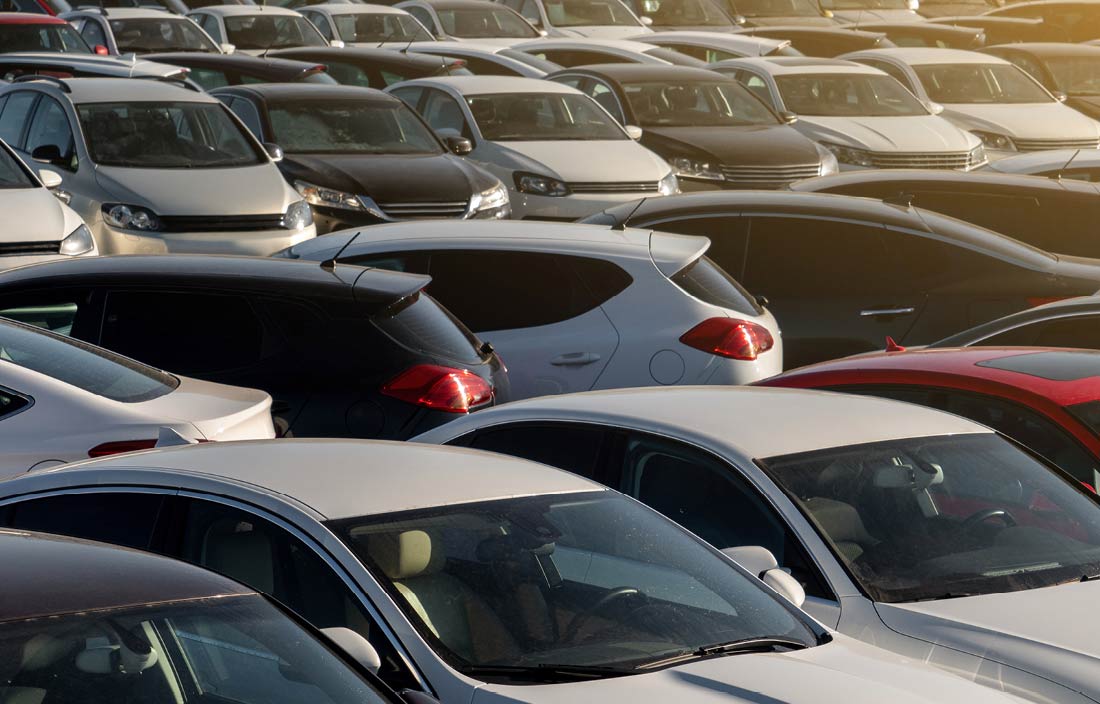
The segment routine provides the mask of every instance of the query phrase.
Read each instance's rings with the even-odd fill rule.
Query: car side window
[[[0,387],[0,421],[10,417],[29,406],[32,402],[29,398],[11,390]]]
[[[333,33],[332,25],[323,14],[314,12],[304,13],[307,18],[321,33],[326,39],[330,41],[336,38]]]
[[[221,24],[216,16],[208,13],[201,13],[199,16],[199,23],[201,28],[217,42],[225,42],[225,37]]]
[[[644,223],[644,227],[650,227],[656,230],[678,234],[704,236],[710,239],[712,244],[705,254],[734,278],[740,281],[744,273],[744,264],[748,237],[749,221],[745,217],[720,215],[716,216],[695,217]]]
[[[1026,72],[1038,82],[1045,84],[1043,67],[1029,56],[1013,51],[1001,56],[1011,62]]]
[[[229,106],[230,110],[239,118],[258,140],[264,141],[264,136],[261,119],[259,112],[255,106],[250,100],[242,98],[234,98]]]
[[[80,33],[82,37],[88,45],[94,48],[96,46],[107,46],[107,39],[102,26],[99,22],[93,21],[86,21]]]
[[[18,149],[22,149],[24,130],[29,126],[31,110],[40,94],[32,91],[21,91],[10,94],[0,116],[0,138],[10,146]]]
[[[209,91],[217,88],[232,85],[226,72],[216,69],[204,67],[193,67],[187,76],[205,90]]]
[[[403,8],[435,35],[437,32],[436,25],[430,12],[425,8],[418,6],[410,6]]]
[[[465,137],[470,138],[470,130],[465,118],[461,107],[455,99],[439,90],[428,89],[422,112],[425,121],[438,133],[442,130],[453,130]]]
[[[611,87],[602,81],[594,80],[592,82],[590,90],[585,91],[610,114],[617,121],[621,124],[625,124],[625,117],[618,100],[614,92]]]
[[[1031,346],[1100,349],[1100,315],[1083,315],[1032,322],[987,338],[974,344],[984,346]]]
[[[0,297],[0,316],[45,329],[60,334],[95,343],[101,323],[97,307],[93,305],[94,291],[86,289],[57,289],[18,292]]]
[[[34,114],[26,140],[25,151],[33,155],[36,149],[43,147],[56,147],[58,154],[64,163],[53,164],[71,171],[76,169],[73,134],[67,114],[61,104],[52,98],[44,96],[39,102]]]
[[[915,94],[916,91],[914,86],[904,71],[896,65],[889,62],[870,59],[866,59],[859,62],[880,70],[886,73],[903,85],[906,89]]]
[[[394,89],[392,92],[393,95],[401,100],[414,110],[417,110],[424,91],[421,87],[412,86]]]
[[[601,448],[613,443],[613,434],[603,429],[575,424],[560,423],[532,424],[526,423],[489,428],[479,431],[469,440],[468,447],[518,457],[553,466],[606,484],[617,481],[617,477],[608,476],[607,471],[600,466]]]
[[[152,549],[154,531],[165,504],[166,495],[151,493],[106,493],[92,492],[59,495],[27,500],[10,506],[7,519],[8,527],[24,530],[39,531],[99,541],[139,549]]]
[[[760,75],[745,71],[741,80],[743,85],[772,109],[777,109],[765,80]]]

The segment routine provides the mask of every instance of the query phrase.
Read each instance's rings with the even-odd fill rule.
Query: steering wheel
[[[1014,527],[1018,525],[1017,521],[1008,511],[1001,509],[985,509],[974,513],[969,516],[962,522],[961,527],[964,531],[968,531],[980,524],[992,518],[997,518],[1003,521],[1007,527]]]
[[[570,621],[561,639],[562,643],[571,643],[584,625],[593,617],[611,604],[623,598],[631,597],[648,598],[639,590],[632,587],[620,587],[611,590],[590,607],[574,616]]]

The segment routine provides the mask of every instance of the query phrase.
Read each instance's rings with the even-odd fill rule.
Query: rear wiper
[[[809,647],[804,641],[782,637],[760,637],[707,645],[663,659],[639,665],[638,669],[653,669],[687,661],[723,655],[784,650],[800,650]]]
[[[540,664],[531,666],[484,665],[462,668],[462,673],[473,676],[500,676],[528,681],[543,682],[578,681],[616,677],[635,674],[635,670],[606,666],[589,666],[554,664]]]

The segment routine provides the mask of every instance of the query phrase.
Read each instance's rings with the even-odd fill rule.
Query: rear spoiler
[[[704,255],[711,245],[710,239],[702,236],[680,235],[658,232],[651,232],[649,243],[650,256],[654,264],[661,273],[667,277],[671,277]]]
[[[374,306],[380,309],[419,293],[431,282],[431,276],[371,268],[363,268],[355,279],[353,286],[354,297],[357,302]],[[339,273],[344,269],[360,268],[346,265],[337,265],[335,273]]]

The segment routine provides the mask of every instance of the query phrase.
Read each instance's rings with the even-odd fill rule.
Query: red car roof
[[[1018,397],[1022,392],[1044,398],[1062,407],[1100,399],[1100,351],[1033,347],[967,347],[873,353],[826,362],[796,369],[758,383],[762,385],[807,388],[864,384],[907,384],[953,388]]]
[[[31,13],[5,12],[0,12],[0,24],[25,24],[52,25],[67,24],[66,20],[56,17],[48,15]]]

